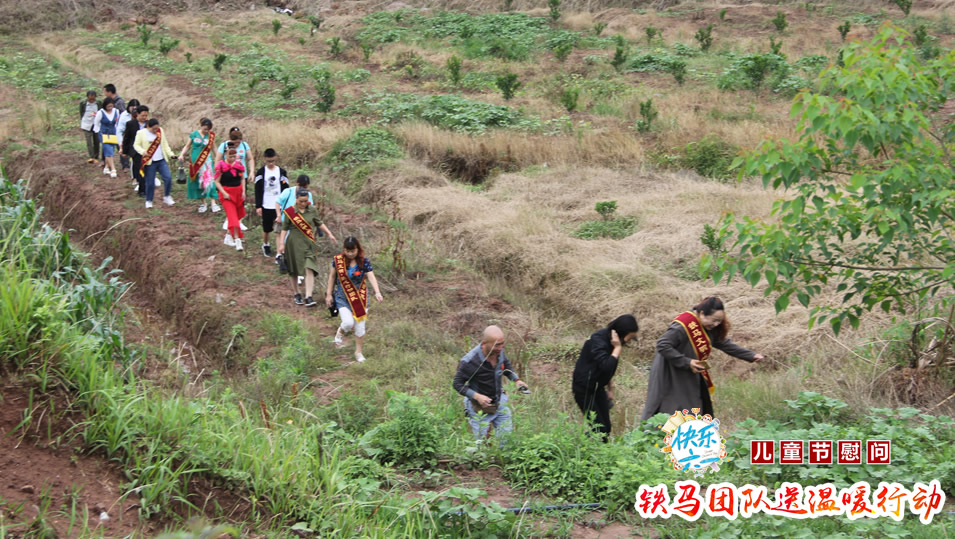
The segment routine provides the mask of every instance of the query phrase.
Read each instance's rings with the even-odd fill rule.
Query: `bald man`
[[[512,369],[509,361],[504,353],[505,337],[503,332],[499,327],[491,325],[485,329],[481,343],[466,354],[460,361],[453,383],[454,389],[465,397],[464,401],[469,423],[476,439],[481,440],[487,437],[490,426],[503,433],[510,432],[512,428],[510,412],[507,406],[508,398],[502,387],[502,377],[507,376],[519,387],[527,389],[527,386]]]

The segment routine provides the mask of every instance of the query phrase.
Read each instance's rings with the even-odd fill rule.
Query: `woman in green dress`
[[[278,254],[284,255],[294,291],[294,303],[311,307],[318,305],[312,297],[316,278],[321,268],[318,259],[320,254],[317,242],[317,231],[321,230],[333,244],[337,244],[336,238],[322,222],[318,211],[309,201],[309,190],[298,187],[294,206],[284,209],[285,217],[282,227],[282,234],[279,241]],[[304,277],[305,292],[304,301],[299,287],[298,276]]]
[[[212,213],[218,213],[221,208],[215,203],[218,198],[218,192],[213,177],[213,164],[215,137],[215,133],[211,131],[213,124],[208,118],[201,118],[199,129],[190,134],[189,140],[180,153],[180,161],[185,163],[185,156],[189,154],[189,179],[187,183],[187,199],[201,201],[197,212],[202,213],[207,212],[206,198],[210,199]]]

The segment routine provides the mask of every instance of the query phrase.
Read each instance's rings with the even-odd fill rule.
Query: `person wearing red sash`
[[[344,347],[343,339],[346,332],[354,331],[355,341],[355,357],[358,362],[366,361],[362,351],[362,346],[368,312],[367,291],[367,283],[371,284],[378,302],[383,300],[370,260],[365,257],[361,244],[355,237],[349,236],[344,241],[342,253],[335,255],[327,283],[326,302],[328,307],[336,306],[341,320],[333,343],[339,348]]]
[[[146,128],[137,131],[132,149],[142,156],[140,161],[141,165],[140,173],[144,178],[145,200],[145,209],[153,208],[153,198],[157,173],[163,179],[164,191],[163,203],[170,206],[175,203],[171,195],[172,179],[168,159],[177,159],[177,155],[172,152],[167,139],[156,118],[151,118],[146,124]]]
[[[317,234],[320,229],[333,244],[337,243],[336,238],[322,222],[317,209],[310,202],[310,192],[306,189],[298,187],[294,205],[283,210],[286,218],[282,226],[282,232],[278,244],[278,254],[284,256],[294,292],[294,303],[308,307],[314,307],[318,304],[312,298],[316,278],[320,271],[319,258],[320,254],[317,242]],[[304,277],[305,295],[304,301],[297,281],[299,277]]]
[[[220,209],[216,202],[218,195],[217,188],[213,181],[213,165],[214,155],[215,133],[211,131],[213,124],[209,118],[201,118],[199,129],[191,133],[188,141],[180,153],[179,159],[189,164],[189,178],[187,184],[187,198],[191,200],[199,200],[198,214],[207,212],[206,198],[210,199],[212,212],[217,213]]]
[[[244,202],[245,198],[245,185],[244,178],[245,170],[241,163],[236,161],[236,153],[233,148],[227,151],[225,160],[217,163],[215,171],[215,184],[220,194],[220,198],[227,217],[228,231],[224,240],[224,244],[235,247],[237,251],[243,250],[242,241],[243,235],[239,225],[240,220],[245,216]]]
[[[688,311],[680,315],[672,322],[664,335],[657,341],[656,350],[649,377],[647,398],[641,419],[646,420],[658,413],[671,414],[679,410],[698,408],[702,414],[714,415],[711,397],[715,387],[706,362],[713,348],[747,362],[759,362],[764,356],[737,345],[728,338],[730,324],[725,313],[723,302],[718,297],[708,297]]]

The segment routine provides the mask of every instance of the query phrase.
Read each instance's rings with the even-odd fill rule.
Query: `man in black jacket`
[[[453,381],[453,388],[465,397],[465,407],[469,422],[476,439],[480,441],[487,437],[490,426],[506,434],[512,430],[510,411],[507,406],[508,398],[502,387],[502,377],[507,376],[523,391],[528,391],[528,386],[512,369],[509,361],[504,353],[505,338],[502,330],[497,326],[491,325],[484,330],[482,342],[462,358]]]
[[[136,190],[140,197],[145,197],[145,192],[144,177],[140,172],[142,160],[142,156],[136,152],[133,146],[136,136],[137,130],[144,129],[149,118],[149,108],[145,105],[140,105],[137,109],[137,116],[128,122],[126,125],[121,147],[121,156],[132,158],[132,171],[137,184]]]
[[[286,170],[276,165],[277,155],[275,149],[269,148],[264,151],[265,165],[256,172],[254,179],[255,201],[256,214],[262,219],[263,235],[262,253],[266,257],[272,257],[269,235],[278,221],[278,216],[276,203],[280,194],[289,187],[288,179]]]

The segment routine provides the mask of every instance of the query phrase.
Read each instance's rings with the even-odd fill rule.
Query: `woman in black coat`
[[[607,327],[596,332],[584,343],[573,373],[572,388],[576,402],[587,418],[593,412],[593,427],[596,432],[601,432],[605,442],[611,430],[610,409],[613,405],[613,392],[612,379],[615,373],[623,344],[635,338],[638,331],[638,323],[633,315],[624,315],[615,319]]]

